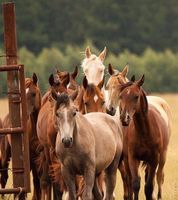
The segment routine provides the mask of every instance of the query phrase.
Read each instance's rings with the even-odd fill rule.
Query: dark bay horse
[[[32,171],[34,188],[32,200],[37,200],[41,198],[41,193],[39,179],[38,173],[37,171],[36,160],[39,155],[41,148],[37,135],[36,128],[37,119],[38,115],[41,105],[41,95],[40,90],[38,86],[38,80],[36,74],[34,73],[32,77],[33,78],[26,78],[25,81],[26,94],[27,106],[28,121],[27,122],[27,132],[29,136],[30,157],[30,168]],[[1,161],[1,167],[7,169],[9,164],[11,154],[10,137],[4,136],[3,143],[1,147],[1,156],[2,154]],[[7,181],[8,175],[8,171],[4,170],[1,174],[1,181],[2,187],[5,187]],[[6,116],[3,122],[3,127],[6,128],[11,127],[9,119],[9,115],[6,115]]]
[[[59,95],[53,93],[53,96],[56,101],[54,109],[54,119],[56,123],[57,138],[56,141],[56,152],[62,164],[62,173],[69,192],[69,200],[76,200],[76,192],[75,179],[76,175],[83,175],[85,182],[85,187],[83,197],[84,200],[92,200],[92,192],[94,185],[95,180],[95,176],[99,174],[105,169],[106,187],[106,196],[105,200],[113,199],[113,193],[116,181],[116,174],[119,161],[122,151],[122,134],[117,120],[110,116],[104,113],[94,112],[84,115],[76,111],[76,107],[72,101],[67,94],[63,94]]]
[[[155,199],[153,196],[155,175],[157,172],[158,194],[157,198],[162,200],[162,186],[164,179],[164,172],[163,172],[166,159],[167,150],[169,142],[170,134],[170,130],[168,126],[166,121],[158,110],[153,105],[148,103],[145,93],[141,86],[143,85],[144,81],[144,76],[136,82],[129,82],[125,84],[122,84],[121,88],[119,110],[120,108],[120,119],[122,123],[125,127],[124,136],[124,159],[127,172],[129,176],[131,190],[130,193],[130,199],[132,199],[132,188],[134,193],[134,200],[139,200],[140,178],[138,169],[142,160],[146,166],[145,175],[145,194],[147,200],[151,200]]]

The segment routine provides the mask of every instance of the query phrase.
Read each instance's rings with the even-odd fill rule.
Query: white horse
[[[92,54],[89,47],[87,47],[85,51],[85,58],[82,62],[81,66],[83,69],[83,71],[87,79],[89,84],[91,83],[97,86],[103,79],[104,76],[105,66],[103,63],[105,59],[107,51],[106,46],[104,49],[99,55],[99,56],[94,55],[96,54]],[[105,102],[107,102],[108,97],[108,93],[103,86],[102,90],[105,97]]]

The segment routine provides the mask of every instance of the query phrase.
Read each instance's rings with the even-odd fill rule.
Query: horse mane
[[[33,80],[30,78],[25,78],[25,88],[31,87],[29,86],[33,84]]]
[[[121,91],[121,92],[126,88],[134,84],[132,83],[134,82],[129,81],[129,82],[121,84],[119,87],[119,88]]]
[[[92,82],[91,84],[89,84],[88,83],[87,90],[89,94],[93,94],[95,91],[95,86]]]
[[[59,108],[61,104],[63,104],[67,106],[69,104],[70,100],[69,96],[65,93],[63,93],[59,95],[58,94],[56,104],[56,108]]]
[[[141,105],[142,105],[144,109],[144,110],[145,115],[148,111],[148,102],[146,96],[146,92],[141,88],[140,88],[142,95],[141,101]]]

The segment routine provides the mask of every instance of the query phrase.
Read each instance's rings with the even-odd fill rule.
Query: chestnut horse
[[[99,174],[105,169],[106,187],[106,196],[105,200],[113,199],[113,193],[116,181],[116,176],[117,168],[120,158],[122,151],[122,134],[120,130],[120,126],[118,124],[119,121],[112,117],[104,113],[94,112],[83,115],[77,111],[76,107],[72,101],[67,94],[63,94],[59,95],[57,93],[53,93],[53,97],[56,101],[54,109],[54,119],[56,123],[57,138],[56,141],[56,153],[60,160],[62,164],[62,173],[69,192],[69,200],[76,200],[76,192],[75,179],[76,175],[81,175],[84,177],[85,185],[83,196],[84,200],[92,200],[92,192],[94,185],[95,180],[95,176]]]
[[[65,71],[61,71],[57,70],[55,75],[53,76],[54,80],[54,85],[52,86],[56,88],[56,92],[58,90],[57,87],[59,86],[60,89],[61,85],[65,85],[66,88],[66,84],[65,81],[68,82],[68,76],[70,76],[70,80],[67,86],[67,90],[69,94],[73,93],[73,91],[76,91],[78,87],[78,85],[75,79],[76,79],[76,78],[78,74],[78,67],[76,66],[73,72],[69,74],[69,73]],[[42,105],[44,105],[44,104],[48,99],[49,94],[50,96],[50,88],[49,91],[46,92],[42,99]],[[52,78],[52,75],[51,76]]]
[[[41,105],[41,95],[40,90],[37,83],[38,81],[36,74],[34,73],[32,78],[26,78],[25,81],[26,94],[27,106],[28,121],[27,122],[27,132],[29,136],[30,157],[30,168],[32,171],[34,188],[32,200],[36,200],[40,199],[41,193],[39,179],[37,171],[36,160],[39,155],[41,148],[37,135],[36,128],[36,124],[38,115]],[[5,169],[7,169],[9,164],[11,153],[10,138],[6,136],[4,136],[3,141],[3,145],[1,145],[1,167]],[[8,172],[9,171],[5,170],[1,173],[1,183],[3,188],[5,187],[8,177]],[[3,122],[3,127],[6,128],[11,127],[9,119],[9,115],[6,115],[6,116]]]
[[[129,81],[127,77],[128,69],[128,63],[121,72],[113,68],[111,64],[109,64],[108,69],[109,74],[111,75],[107,83],[106,87],[108,90],[108,101],[106,102],[107,112],[113,115],[115,114],[117,107],[118,109],[120,91],[120,87],[123,83],[127,83]],[[167,123],[168,128],[171,130],[172,120],[170,108],[168,104],[165,100],[160,97],[156,96],[148,96],[150,95],[146,96],[148,103],[154,106],[161,114]]]
[[[133,190],[134,194],[134,200],[139,200],[140,178],[138,169],[142,160],[146,166],[145,175],[145,194],[147,200],[151,200],[155,199],[153,196],[155,175],[157,172],[158,194],[157,198],[162,200],[162,186],[164,179],[164,167],[166,160],[167,151],[170,137],[170,130],[168,126],[167,127],[167,122],[162,115],[161,112],[148,102],[144,91],[141,87],[144,82],[144,76],[136,82],[130,82],[121,85],[120,92],[120,102],[119,106],[120,112],[120,119],[124,127],[126,127],[124,133],[124,158],[125,164],[129,177],[130,185]],[[130,191],[130,199],[132,199],[132,191]]]
[[[52,97],[51,96],[51,91],[55,90],[58,94],[63,92],[67,93],[67,85],[69,84],[70,78],[69,73],[66,74],[64,80],[60,80],[57,76],[56,80],[52,74],[49,78],[50,90],[48,91],[48,95],[40,110],[37,123],[37,132],[40,143],[44,147],[44,151],[41,155],[41,159],[39,160],[41,168],[41,179],[40,177],[41,187],[42,193],[41,200],[50,200],[51,198],[51,177],[49,176],[50,172],[50,166],[56,165],[56,159],[54,148],[55,150],[55,144],[57,132],[56,133],[55,124],[53,118],[54,112],[53,114],[54,101]],[[62,199],[63,188],[60,187],[58,183],[54,184],[53,183],[54,193],[54,199],[56,200],[58,199]],[[59,184],[63,185],[62,178],[61,176],[61,183]],[[58,161],[59,170],[60,172],[60,164]]]
[[[105,108],[104,106],[105,102],[104,97],[101,90],[103,86],[104,82],[104,78],[96,87],[94,84],[88,84],[88,81],[85,76],[83,80],[83,86],[79,91],[78,95],[75,101],[75,105],[76,105],[80,113],[85,114],[91,112],[105,112]]]

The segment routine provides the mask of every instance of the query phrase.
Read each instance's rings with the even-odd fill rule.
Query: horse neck
[[[30,114],[29,118],[29,122],[31,125],[31,132],[33,133],[32,136],[32,137],[36,137],[34,136],[38,137],[37,136],[36,126],[39,112],[39,110],[36,110]]]
[[[133,117],[134,124],[137,131],[139,134],[141,131],[141,134],[146,133],[150,132],[149,131],[149,127],[148,112],[148,104],[145,93],[143,92],[145,91],[142,91],[142,95],[140,101],[140,106],[138,112],[137,110]]]

